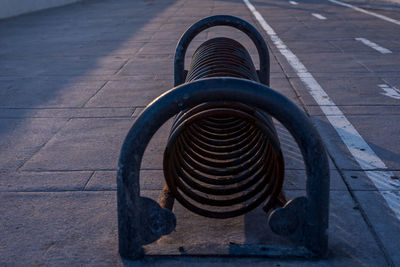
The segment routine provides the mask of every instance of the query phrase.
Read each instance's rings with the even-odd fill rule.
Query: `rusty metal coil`
[[[220,218],[227,218],[241,215],[255,208],[264,202],[264,208],[266,212],[281,201],[279,197],[282,187],[284,172],[284,162],[279,142],[275,128],[269,115],[249,106],[234,102],[207,102],[180,113],[175,119],[164,155],[164,173],[168,190],[183,206],[196,213],[207,217]],[[250,56],[246,50],[240,43],[228,38],[217,38],[206,41],[195,52],[186,78],[186,82],[212,77],[234,77],[258,81],[258,76]]]
[[[258,77],[250,56],[244,47],[240,43],[228,38],[215,38],[205,42],[197,49],[193,55],[191,64],[186,79],[187,82],[203,78],[216,77],[234,77],[247,79],[255,81],[258,81]]]

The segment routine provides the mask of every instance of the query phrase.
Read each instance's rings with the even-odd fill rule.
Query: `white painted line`
[[[294,5],[298,5],[298,2],[294,1],[289,1],[290,4]]]
[[[279,51],[287,60],[306,87],[340,137],[347,147],[354,158],[365,172],[365,173],[374,184],[396,216],[400,220],[400,207],[399,197],[395,192],[400,189],[400,180],[390,178],[395,175],[389,171],[383,171],[387,169],[384,163],[376,154],[348,120],[339,108],[334,103],[315,79],[298,58],[285,44],[278,36],[274,30],[270,27],[262,16],[248,0],[243,0],[246,5],[253,14]],[[328,115],[333,113],[338,114],[334,116]]]
[[[388,54],[392,53],[392,51],[381,46],[367,39],[363,38],[355,38],[355,40],[359,41],[368,46],[383,54]]]
[[[385,84],[379,84],[378,87],[379,87],[386,92],[381,94],[395,99],[400,100],[400,91],[398,89],[390,87],[389,85]]]
[[[336,4],[350,8],[363,13],[374,16],[381,19],[395,24],[400,25],[400,21],[396,20],[391,18],[374,12],[368,11],[364,9],[354,6],[350,4],[345,3],[335,0],[327,0],[329,1]]]
[[[321,20],[326,20],[327,18],[320,14],[316,13],[312,13],[311,15]]]

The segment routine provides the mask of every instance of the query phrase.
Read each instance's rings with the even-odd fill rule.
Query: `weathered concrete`
[[[0,2],[1,10],[0,15],[0,19],[18,15],[32,12],[44,9],[60,6],[80,1],[81,0],[39,0],[35,1],[17,0],[19,1],[11,0],[2,0]]]
[[[139,261],[122,261],[117,252],[116,174],[118,157],[122,142],[134,119],[152,98],[173,86],[172,57],[177,40],[188,26],[199,19],[214,14],[228,14],[241,17],[262,30],[242,1],[207,1],[176,0],[158,1],[96,0],[0,21],[0,265],[23,266],[30,265],[61,266],[65,265],[122,266],[175,265],[260,266],[342,266],[361,265],[372,266],[399,265],[398,249],[399,229],[398,221],[377,190],[362,171],[296,75],[268,37],[264,35],[271,48],[271,86],[308,111],[323,138],[332,159],[330,163],[331,183],[330,256],[322,261],[306,261],[249,257],[219,257],[214,254],[249,253],[248,247],[239,245],[261,242],[286,242],[275,237],[266,226],[264,214],[258,210],[228,222],[205,219],[192,214],[176,204],[178,231],[147,248],[150,255]],[[383,96],[377,84],[384,83],[399,89],[400,84],[398,58],[400,39],[399,26],[323,1],[300,1],[296,7],[285,0],[251,1],[292,51],[296,54],[383,161],[399,177],[398,100]],[[171,125],[166,124],[154,137],[142,161],[141,182],[142,194],[158,199],[163,182],[162,155]],[[288,197],[304,194],[304,165],[294,140],[281,125],[277,126],[287,165],[285,187]],[[189,54],[204,40],[222,34],[236,38],[247,47],[257,66],[256,53],[250,42],[238,33],[228,33],[226,28],[205,32],[188,49]],[[351,1],[399,20],[398,13],[393,5],[367,5],[364,0]],[[367,38],[393,51],[392,55],[382,55],[354,40],[357,36]],[[311,11],[327,16],[327,21],[320,21],[310,16]],[[189,253],[215,255],[204,257],[181,255]],[[169,253],[176,255],[172,257],[153,255]],[[256,253],[263,254],[259,247]]]

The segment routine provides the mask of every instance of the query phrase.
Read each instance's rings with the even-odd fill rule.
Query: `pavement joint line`
[[[399,107],[399,105],[393,104],[387,104],[389,105],[383,104],[344,104],[342,105],[336,105],[339,107]],[[312,107],[327,106],[331,106],[329,105],[320,105],[310,104],[307,106]]]
[[[367,172],[371,171],[376,172],[376,171],[385,172],[400,171],[400,169],[393,168],[381,169],[368,169],[370,170],[366,169],[367,170],[363,169],[346,168],[342,168],[341,170],[346,171],[352,171]]]
[[[327,18],[324,16],[320,14],[316,13],[311,13],[311,15],[318,19],[322,20],[326,20]]]
[[[75,193],[92,192],[108,192],[117,191],[117,189],[100,189],[98,190],[90,189],[82,191],[81,189],[60,189],[58,190],[28,190],[20,191],[16,190],[4,191],[0,191],[0,193],[62,193],[71,192]],[[155,190],[148,189],[148,191],[160,191],[159,189],[157,190],[153,189]]]
[[[118,75],[122,70],[130,61],[130,59],[126,59],[128,60],[125,60],[123,64],[115,71],[114,75]],[[143,47],[140,49],[139,50],[143,49]]]
[[[400,26],[400,21],[394,19],[377,13],[360,8],[350,4],[335,0],[328,0],[329,2],[346,7],[347,7],[365,14],[371,15],[381,19],[395,24]]]
[[[400,92],[397,88],[393,87],[393,88],[386,84],[378,84],[378,88],[379,87],[386,92],[381,94],[395,99],[400,100]]]
[[[374,169],[381,169],[386,170],[388,169],[384,162],[380,159],[342,112],[330,98],[321,86],[294,53],[289,49],[263,17],[250,2],[249,0],[242,0],[253,14],[279,51],[283,55],[305,85],[311,95],[318,104],[328,120],[331,124],[356,161],[363,170]],[[393,181],[390,177],[395,175],[388,170],[384,172],[380,171],[369,171],[365,173],[380,192],[381,189],[393,188],[394,190],[400,188],[400,181]],[[381,194],[396,217],[400,220],[400,207],[399,209],[400,198],[397,194],[388,192],[389,193]],[[336,116],[328,115],[335,109]]]
[[[85,108],[85,107],[90,101],[93,97],[97,95],[97,93],[101,91],[109,82],[109,80],[108,80],[104,82],[95,93],[91,96],[82,104],[81,108]]]
[[[21,170],[18,172],[23,173],[36,173],[59,172],[90,172],[95,171],[93,172],[102,171],[118,171],[118,169],[116,168],[105,168],[103,169],[38,169],[27,169]],[[141,168],[140,171],[153,171],[151,170],[157,171],[161,171],[164,169],[162,168]],[[304,169],[289,168],[291,169],[286,169],[289,170],[306,170],[303,168]]]
[[[66,117],[64,118],[77,119],[110,119],[131,119],[132,117],[128,115],[122,115],[120,116],[76,116]],[[61,118],[59,117],[50,117],[53,118]],[[36,118],[38,117],[33,117]]]
[[[35,169],[29,169],[21,170],[18,172],[37,173],[48,172],[48,173],[67,172],[83,172],[102,171],[118,171],[118,169],[105,168],[103,169],[55,169]]]
[[[18,120],[29,119],[128,119],[135,118],[133,115],[133,117],[128,115],[122,116],[77,116],[79,117],[73,116],[24,116],[15,117],[9,116],[4,116],[0,115],[0,119],[14,119]]]
[[[136,107],[134,108],[133,109],[130,116],[131,118],[136,117],[134,115],[137,109]]]
[[[82,189],[82,191],[85,191],[90,181],[91,180],[95,173],[95,171],[92,171],[91,175],[90,175]]]
[[[364,117],[375,116],[380,117],[378,116],[384,117],[392,115],[394,116],[398,116],[399,114],[398,112],[386,113],[383,114],[379,113],[369,113],[365,114],[359,113],[352,112],[354,113],[348,112],[347,111],[347,116],[356,117],[354,116],[360,117]],[[312,113],[308,115],[312,117],[326,117],[326,115],[316,114],[312,114]],[[333,113],[331,114],[327,114],[330,116],[338,116],[338,115]],[[391,170],[393,169],[389,168],[385,170]]]
[[[379,237],[377,232],[373,226],[372,223],[368,217],[366,212],[358,199],[354,193],[359,191],[355,190],[352,190],[347,180],[345,179],[344,170],[342,169],[337,168],[338,171],[351,197],[355,204],[355,206],[359,211],[367,226],[372,235],[372,236],[380,250],[382,251],[385,260],[389,267],[390,266],[395,266],[393,261],[389,253],[384,245],[382,240]],[[331,159],[336,167],[339,165],[336,162],[334,156],[330,155]]]
[[[369,47],[383,54],[388,54],[392,53],[392,51],[377,44],[365,38],[355,38],[355,40],[359,41]]]
[[[57,110],[72,111],[79,110],[83,111],[101,109],[108,109],[112,110],[117,109],[128,109],[143,108],[146,106],[108,106],[106,107],[0,107],[0,111],[5,110]]]
[[[28,162],[44,147],[62,130],[65,126],[66,125],[72,120],[69,118],[56,130],[54,134],[47,139],[43,144],[34,151],[33,151],[31,155],[27,157],[25,161],[18,167],[17,167],[15,171],[17,172],[21,170],[25,165]]]
[[[106,85],[108,83],[113,79],[111,78],[117,76],[123,69],[126,65],[130,63],[144,48],[146,45],[146,43],[145,43],[143,44],[142,44],[141,48],[133,54],[131,58],[129,58],[126,60],[124,62],[114,73],[115,74],[110,75],[111,77],[109,77],[101,87],[80,107],[84,108],[89,103],[91,99],[97,95]],[[155,32],[153,32],[152,37],[155,35]],[[161,26],[160,27],[161,29]]]
[[[43,190],[33,190],[35,189],[27,190],[0,190],[0,193],[54,193],[75,192],[110,192],[117,191],[117,189],[115,188],[103,188],[101,189],[87,188],[83,190],[79,189],[63,189],[59,188],[61,189]],[[303,191],[306,189],[304,188],[291,188],[290,191]],[[347,189],[330,189],[330,191],[338,192],[347,191]],[[161,190],[159,189],[140,189],[142,190],[159,192]],[[352,191],[359,192],[369,192],[374,190],[354,190]]]

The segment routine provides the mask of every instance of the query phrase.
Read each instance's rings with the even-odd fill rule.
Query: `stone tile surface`
[[[22,169],[26,171],[84,170],[95,170],[116,169],[119,154],[119,150],[122,145],[125,136],[132,123],[132,119],[120,118],[113,119],[107,118],[95,118],[91,119],[83,118],[81,119],[72,119],[37,153],[28,161],[25,164]]]
[[[213,266],[395,266],[400,264],[398,255],[399,221],[382,197],[386,191],[378,192],[357,164],[300,79],[304,73],[296,74],[242,1],[144,0],[132,1],[86,0],[79,3],[0,21],[0,266],[81,266],[174,266],[178,265]],[[189,26],[203,17],[217,14],[231,14],[247,20],[259,30],[269,45],[271,66],[271,87],[286,96],[308,113],[326,145],[330,159],[331,187],[329,254],[326,259],[313,261],[276,259],[261,257],[228,257],[242,249],[242,244],[289,244],[287,240],[274,236],[266,224],[267,216],[259,209],[231,220],[212,220],[195,215],[176,203],[175,210],[178,220],[176,231],[147,247],[147,257],[131,262],[120,258],[117,249],[116,177],[118,157],[122,143],[131,125],[146,105],[173,85],[173,57],[178,39]],[[384,83],[398,89],[400,85],[398,56],[400,41],[398,26],[326,1],[299,1],[298,5],[272,0],[250,1],[285,43],[298,57],[393,173],[396,181],[399,175],[399,101],[383,95],[378,85]],[[162,160],[172,121],[170,120],[156,133],[146,149],[141,166],[141,195],[158,199],[163,183]],[[285,195],[290,199],[305,194],[305,168],[301,154],[293,138],[282,125],[276,124],[286,163]],[[235,38],[247,48],[255,64],[259,66],[257,51],[251,41],[244,34],[226,27],[215,27],[199,34],[187,51],[186,66],[196,48],[205,40],[219,36]],[[398,6],[380,1],[355,0],[351,3],[398,20]],[[392,50],[393,54],[383,55],[355,40],[358,36],[366,38]],[[311,13],[320,13],[328,18],[323,21],[317,20]],[[186,256],[204,254],[208,257]]]

